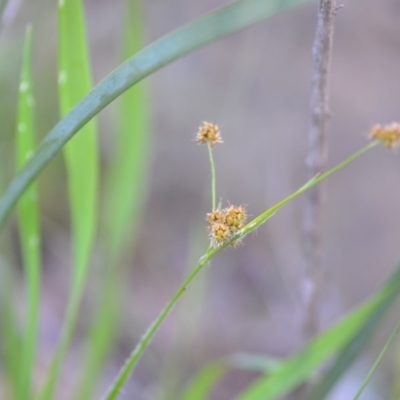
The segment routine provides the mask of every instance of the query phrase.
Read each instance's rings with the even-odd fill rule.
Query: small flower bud
[[[226,222],[227,224],[230,228],[232,232],[235,232],[243,227],[243,224],[247,217],[245,207],[241,206],[232,206],[232,205],[225,209],[226,218]]]
[[[216,209],[209,213],[207,215],[207,221],[211,224],[218,222],[222,223],[226,223],[226,216],[224,212],[220,210]]]
[[[227,240],[228,240],[231,234],[231,233],[228,226],[222,223],[217,222],[217,223],[212,224],[210,228],[210,235],[212,240],[218,245],[223,243]]]
[[[379,125],[375,125],[371,130],[370,134],[370,138],[380,141],[386,148],[392,149],[397,146],[400,142],[400,123],[392,123],[385,126]]]
[[[245,207],[243,206],[236,206],[230,205],[230,206],[222,210],[217,209],[207,214],[207,218],[209,225],[210,236],[213,244],[215,246],[222,244],[228,240],[237,232],[242,228],[247,217]],[[240,238],[233,241],[231,244],[234,247],[238,246],[241,242]]]
[[[223,143],[218,126],[212,123],[204,121],[201,126],[200,126],[197,134],[196,139],[199,144],[208,144],[212,147],[213,147],[218,143]]]

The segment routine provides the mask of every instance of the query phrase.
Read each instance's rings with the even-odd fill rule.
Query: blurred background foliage
[[[101,164],[100,221],[77,332],[62,371],[55,399],[70,399],[84,388],[79,381],[92,340],[85,339],[94,319],[100,324],[111,300],[117,314],[118,326],[102,344],[108,358],[93,389],[99,398],[133,346],[164,305],[208,243],[204,217],[209,210],[209,168],[206,151],[193,141],[199,122],[209,120],[219,124],[225,144],[215,150],[219,197],[235,204],[246,204],[253,217],[300,186],[306,177],[304,164],[309,113],[311,50],[316,20],[316,7],[312,1],[192,53],[152,75],[135,93],[128,93],[101,112],[98,118],[98,136]],[[162,327],[125,389],[125,399],[174,399],[197,369],[222,357],[238,352],[264,353],[276,357],[286,356],[302,346],[299,310],[301,271],[300,227],[302,202],[300,198],[278,213],[271,221],[245,240],[245,246],[219,254]],[[376,290],[396,265],[399,255],[400,160],[379,148],[329,180],[324,222],[324,264],[328,275],[322,306],[324,327]],[[337,16],[331,81],[332,113],[330,132],[330,166],[362,146],[370,126],[376,122],[390,122],[399,118],[400,6],[397,0],[363,1],[346,1]],[[0,44],[0,191],[13,176],[15,162],[13,154],[20,67],[26,22],[33,24],[33,84],[36,101],[36,128],[41,139],[59,120],[57,89],[57,2],[46,0],[9,1],[14,4],[2,21]],[[149,0],[143,1],[140,20],[128,20],[124,1],[88,0],[84,2],[92,70],[95,84],[143,45],[223,4],[227,1]],[[59,336],[69,290],[71,246],[67,185],[63,160],[59,155],[39,178],[42,234],[43,274],[38,352],[35,367],[35,385],[41,383]],[[16,237],[16,225],[13,219],[1,241],[0,275],[2,304],[11,303],[17,330],[24,318],[25,297],[20,251]],[[111,187],[121,175],[118,170],[118,137],[131,138],[129,130],[142,132],[135,145],[134,168],[140,175],[125,176],[124,186],[131,178],[135,187],[135,207],[125,227],[109,228],[110,210],[118,210]],[[390,319],[364,355],[331,396],[343,400],[358,387],[393,323]],[[255,372],[234,371],[222,380],[210,398],[230,399],[256,376]],[[394,351],[376,377],[364,399],[390,398],[386,391],[397,355]],[[7,398],[7,369],[0,368],[0,398]],[[107,229],[123,229],[126,240],[118,246]],[[2,307],[1,324],[7,323],[7,307]],[[125,185],[126,196],[131,196],[133,188]],[[135,110],[140,110],[141,120],[135,119]]]

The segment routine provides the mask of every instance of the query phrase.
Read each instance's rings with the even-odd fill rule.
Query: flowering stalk
[[[103,398],[103,400],[116,400],[120,391],[134,369],[141,356],[154,336],[160,326],[174,306],[186,290],[189,284],[209,261],[219,252],[229,245],[232,245],[260,226],[276,213],[279,209],[292,200],[353,161],[374,147],[378,143],[374,141],[363,148],[327,172],[317,175],[296,191],[275,205],[264,212],[247,224],[242,226],[245,216],[244,207],[238,207],[230,206],[223,210],[214,210],[207,216],[209,223],[220,224],[233,227],[238,224],[242,227],[234,232],[232,232],[215,247],[209,247],[205,254],[201,257],[196,265],[169,301],[166,306],[148,329],[125,362],[120,371]]]
[[[217,144],[223,143],[218,126],[212,123],[204,121],[200,127],[197,133],[196,140],[199,144],[207,144],[208,148],[209,158],[211,169],[211,181],[212,203],[212,210],[216,210],[216,182],[215,165],[212,152],[213,147]]]
[[[212,152],[212,148],[210,144],[208,144],[208,148],[209,158],[211,169],[211,182],[212,202],[212,210],[216,209],[216,180],[215,165]]]

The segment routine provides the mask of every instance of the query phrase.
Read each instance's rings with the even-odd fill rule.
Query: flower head
[[[247,217],[245,206],[236,206],[230,205],[230,206],[221,210],[217,209],[207,214],[207,219],[209,223],[209,227],[210,237],[214,246],[220,245],[231,239],[234,234],[244,227],[244,223]],[[233,247],[237,247],[241,242],[241,238],[234,240],[231,244]]]
[[[235,232],[243,227],[243,223],[246,219],[247,218],[246,211],[244,206],[233,206],[231,205],[225,209],[226,221],[227,225],[230,227],[231,231]]]
[[[391,149],[395,147],[400,144],[400,123],[392,123],[385,126],[379,125],[375,125],[371,130],[370,134],[370,138],[380,141],[387,148]]]
[[[226,224],[218,222],[216,222],[210,226],[210,235],[212,240],[218,245],[223,243],[228,240],[231,235],[229,228]]]
[[[197,133],[196,139],[199,144],[208,144],[212,147],[213,147],[218,143],[223,143],[218,126],[213,123],[207,122],[204,121],[200,127]]]
[[[226,216],[224,212],[218,209],[216,209],[212,211],[213,212],[207,214],[207,221],[208,221],[210,225],[217,222],[224,223],[226,223]]]

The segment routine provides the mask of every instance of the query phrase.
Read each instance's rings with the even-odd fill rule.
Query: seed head
[[[222,223],[226,223],[226,216],[224,212],[218,209],[216,209],[209,213],[207,215],[207,221],[208,221],[210,225],[215,223],[218,222]]]
[[[200,127],[197,133],[196,139],[199,144],[208,144],[212,147],[213,147],[218,143],[223,143],[218,126],[213,123],[207,122],[204,121]]]
[[[392,123],[385,126],[379,125],[375,125],[371,130],[370,134],[370,138],[380,141],[386,148],[392,149],[397,146],[400,142],[400,123]]]
[[[215,223],[210,226],[210,236],[213,241],[218,245],[223,243],[227,240],[228,240],[231,234],[229,228],[226,224],[218,222]]]
[[[247,217],[245,207],[243,206],[233,206],[231,205],[224,210],[226,217],[226,222],[232,232],[235,232],[243,227],[243,224]]]
[[[236,206],[230,205],[230,206],[222,210],[217,209],[207,214],[207,219],[209,223],[209,229],[212,242],[215,246],[222,244],[228,240],[237,232],[242,228],[247,217],[245,207],[243,206]],[[231,243],[232,247],[237,247],[241,242],[240,237]]]

